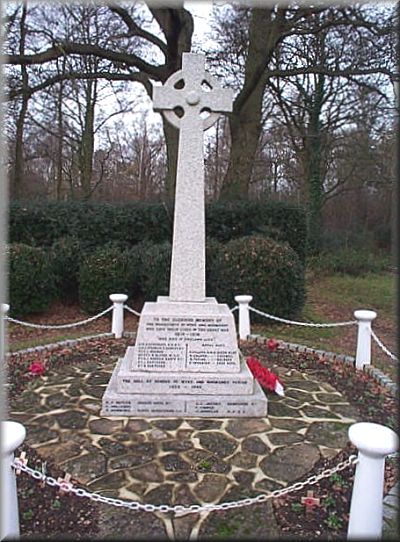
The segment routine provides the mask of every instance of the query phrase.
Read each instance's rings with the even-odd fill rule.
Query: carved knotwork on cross
[[[233,92],[229,89],[223,89],[215,78],[205,71],[205,55],[184,53],[182,57],[182,70],[171,75],[162,87],[157,86],[153,87],[153,99],[154,109],[161,112],[172,125],[179,129],[179,142],[175,200],[174,227],[170,288],[170,301],[205,301],[205,240],[203,132],[212,126],[218,118],[220,113],[232,110]]]

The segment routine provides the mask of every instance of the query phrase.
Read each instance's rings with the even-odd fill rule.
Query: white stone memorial
[[[140,318],[135,347],[128,347],[125,356],[118,361],[102,400],[102,416],[186,416],[212,417],[267,416],[267,399],[259,385],[254,379],[238,349],[234,318],[227,305],[205,296],[205,224],[203,131],[212,126],[222,112],[232,111],[232,90],[221,88],[216,80],[206,72],[204,55],[183,53],[182,70],[173,74],[162,87],[156,86],[153,93],[154,109],[162,112],[168,121],[179,129],[179,140],[170,285],[169,297],[159,296],[156,302],[145,302]]]

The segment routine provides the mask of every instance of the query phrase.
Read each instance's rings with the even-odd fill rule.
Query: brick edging
[[[280,340],[279,342],[286,348],[291,351],[309,353],[320,355],[319,356],[330,361],[338,361],[355,366],[355,358],[352,356],[326,351],[315,349],[302,345],[287,342]],[[372,378],[389,391],[390,395],[396,397],[398,393],[398,385],[393,381],[379,369],[370,364],[363,366],[363,371],[370,375]],[[268,340],[268,338],[260,335],[253,334],[248,336],[247,340],[259,343],[260,344],[265,344]]]

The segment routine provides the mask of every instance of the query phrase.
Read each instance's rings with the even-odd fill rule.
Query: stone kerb
[[[19,350],[11,353],[8,351],[7,356],[26,354],[37,352],[52,351],[65,346],[73,346],[79,343],[95,339],[112,338],[113,334],[109,332],[100,334],[91,335],[74,339],[69,339],[57,342]],[[352,356],[326,351],[319,350],[299,344],[279,341],[284,347],[296,352],[305,352],[320,355],[321,357],[330,361],[338,361],[355,366],[355,358]],[[385,387],[394,398],[398,393],[398,385],[380,370],[371,364],[363,366],[363,371],[367,373],[378,383]],[[269,338],[259,335],[253,334],[248,336],[247,340],[263,344],[266,344]],[[124,331],[124,337],[131,337],[134,341],[136,337],[136,332]]]
[[[280,339],[279,343],[289,350],[297,352],[302,352],[315,354],[320,356],[324,359],[331,361],[337,361],[348,364],[355,367],[355,357],[343,354],[338,354],[333,352],[325,351],[293,343],[282,341]],[[377,368],[371,364],[363,366],[362,370],[367,373],[377,382],[387,389],[392,396],[396,397],[398,393],[398,385],[390,379],[390,378]],[[255,334],[251,334],[246,340],[264,344],[266,344],[270,338]]]
[[[6,340],[5,329],[5,323],[7,314],[10,308],[9,304],[2,303],[0,307],[1,311],[0,314],[0,361],[2,364],[4,359],[5,353],[5,344]]]

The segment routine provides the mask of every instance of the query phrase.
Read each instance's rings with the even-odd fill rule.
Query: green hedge
[[[79,240],[75,237],[66,236],[56,240],[52,245],[50,253],[54,271],[58,295],[64,302],[74,301],[78,299],[79,280],[78,276],[80,263],[84,253]]]
[[[250,235],[260,234],[274,239],[281,242],[287,242],[297,253],[303,263],[305,262],[306,254],[307,233],[306,216],[303,208],[283,202],[251,202],[245,201],[233,204],[214,203],[208,206],[206,212],[206,230],[208,236],[222,242],[227,242],[233,239]]]
[[[10,246],[10,303],[14,314],[24,314],[46,310],[52,300],[56,297],[78,296],[81,307],[89,313],[97,313],[110,305],[109,294],[114,293],[126,293],[129,298],[140,297],[147,301],[155,301],[158,295],[168,295],[171,258],[171,244],[167,242],[154,244],[148,241],[143,242],[130,249],[114,241],[97,248],[82,251],[76,239],[67,237],[56,242],[48,250],[16,244]],[[207,240],[206,271],[207,295],[216,297],[218,301],[234,305],[234,295],[246,293],[253,295],[254,306],[280,316],[294,317],[301,311],[304,301],[304,268],[298,256],[287,243],[280,243],[262,236],[249,236],[232,240],[225,244],[213,239]]]
[[[171,221],[168,217],[166,209],[161,204],[150,204],[138,202],[122,205],[74,202],[45,202],[36,204],[26,205],[15,203],[10,204],[9,219],[9,237],[10,243],[19,242],[35,246],[49,246],[62,237],[66,236],[78,238],[82,246],[96,247],[110,241],[118,241],[132,246],[146,239],[159,242],[170,238],[172,234]]]
[[[294,250],[286,243],[280,243],[268,238],[260,236],[248,236],[230,241],[224,245],[220,244],[220,249],[214,257],[209,273],[207,288],[208,295],[217,297],[217,301],[227,303],[230,307],[234,302],[234,296],[241,294],[249,294],[253,296],[252,305],[256,308],[277,316],[288,318],[293,318],[299,315],[304,305],[305,299],[305,286],[304,267]],[[258,321],[266,321],[257,317],[253,314],[252,319]]]
[[[139,289],[143,297],[146,301],[156,301],[157,295],[165,296],[169,295],[169,290],[170,274],[172,250],[170,242],[158,243],[160,244],[144,243],[138,246]]]
[[[21,316],[27,314],[45,312],[49,307],[52,301],[56,299],[57,293],[55,276],[51,258],[48,251],[43,249],[22,244],[14,244],[9,246],[8,251],[8,273],[10,313],[13,316]]]
[[[11,203],[9,215],[9,242],[25,243],[34,246],[50,246],[57,240],[66,236],[77,238],[82,247],[97,247],[103,245],[106,240],[119,242],[131,247],[145,240],[155,243],[172,242],[172,216],[163,204],[136,202],[118,205],[91,203],[65,202],[59,203],[52,202],[26,205]],[[223,242],[248,235],[261,233],[280,241],[286,241],[296,252],[304,263],[306,254],[306,217],[303,209],[283,202],[251,202],[245,201],[233,204],[214,203],[206,205],[206,227],[207,237]]]
[[[135,249],[127,250],[122,250],[115,243],[110,243],[85,254],[82,259],[79,268],[79,299],[80,305],[87,313],[96,313],[101,311],[108,307],[111,303],[109,295],[115,293],[127,294],[130,298],[138,293],[138,275],[137,254]]]

